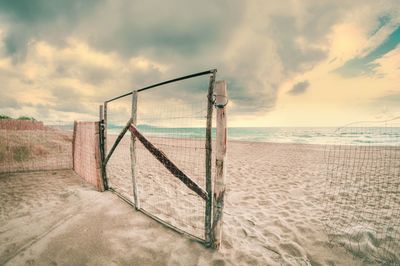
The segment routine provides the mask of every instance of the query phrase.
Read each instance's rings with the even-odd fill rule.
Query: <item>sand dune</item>
[[[72,160],[71,156],[72,152],[72,132],[66,132],[46,127],[44,129],[36,130],[8,130],[0,129],[0,173],[22,171],[48,170],[63,169],[67,169],[72,167]]]

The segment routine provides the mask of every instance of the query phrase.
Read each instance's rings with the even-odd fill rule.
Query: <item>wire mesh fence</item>
[[[337,138],[337,145],[326,145],[325,156],[327,167],[327,177],[324,200],[326,213],[325,220],[326,229],[332,241],[342,245],[355,255],[368,260],[376,260],[383,263],[400,264],[400,222],[400,118],[391,121],[379,122],[363,122],[349,125],[336,130]]]
[[[136,181],[140,206],[143,211],[172,226],[201,239],[205,239],[205,215],[206,201],[189,187],[193,185],[198,187],[206,195],[206,148],[207,93],[209,84],[209,76],[192,78],[178,83],[167,84],[161,87],[139,93],[137,101],[137,117],[136,128],[153,149],[153,153],[140,141],[136,138],[136,162],[134,166],[136,170]],[[107,176],[110,187],[133,203],[134,201],[130,152],[131,134],[129,130],[116,148],[107,165]],[[131,96],[118,98],[107,104],[107,148],[108,152],[119,134],[131,116]]]
[[[45,123],[36,121],[10,120],[0,120],[0,173],[7,173],[27,171],[65,169],[72,169],[72,136],[73,124],[60,121],[49,121]]]
[[[141,127],[142,133],[154,145],[159,149],[182,171],[192,180],[205,190],[205,179],[206,173],[205,127],[195,127],[197,123],[206,125],[207,104],[205,96],[203,103],[188,105],[184,107],[171,109],[168,105],[157,105],[145,115],[138,117],[138,124],[147,124],[153,125]],[[137,147],[137,181],[141,207],[161,219],[175,226],[200,238],[204,238],[205,228],[205,201],[166,169],[164,165],[159,161],[144,147],[142,143],[138,142]],[[171,127],[157,127],[158,122],[167,123]]]
[[[73,168],[75,172],[79,175],[86,181],[92,184],[100,191],[104,191],[104,185],[101,176],[100,139],[100,129],[99,122],[74,122],[73,145]]]
[[[119,145],[115,149],[107,164],[107,175],[109,186],[116,191],[133,202],[133,191],[131,170],[130,149],[130,135],[128,131],[123,137]],[[131,116],[131,97],[124,97],[108,104],[107,107],[107,142],[106,153],[108,154],[121,131]]]

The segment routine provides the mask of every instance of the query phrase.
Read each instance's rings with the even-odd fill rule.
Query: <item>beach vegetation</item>
[[[1,141],[0,144],[0,162],[1,162],[5,161],[6,153],[6,147]]]
[[[36,119],[32,117],[26,116],[21,116],[17,118],[17,120],[21,120],[32,121],[36,121]]]
[[[33,121],[37,121],[34,117],[26,116],[21,116],[16,119],[17,120]],[[9,116],[4,114],[0,114],[0,120],[13,120],[13,118]]]
[[[49,150],[43,145],[41,144],[37,144],[32,147],[32,152],[34,155],[35,156],[45,156],[49,154]]]
[[[3,120],[12,119],[12,118],[6,115],[2,114],[0,114],[0,120]]]
[[[13,156],[14,160],[19,162],[28,160],[28,159],[30,156],[31,151],[29,147],[26,145],[18,145],[20,146],[13,147]]]

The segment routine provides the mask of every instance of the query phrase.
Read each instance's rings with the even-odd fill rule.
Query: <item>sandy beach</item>
[[[297,0],[281,1],[134,1],[126,0],[92,1],[79,0],[49,1],[8,0],[0,3],[0,265],[105,265],[205,265],[268,265],[352,266],[371,265],[400,266],[400,0],[340,1]]]
[[[324,146],[314,145],[231,142],[229,148],[227,196],[225,210],[222,249],[217,253],[167,228],[134,209],[111,192],[96,192],[93,187],[84,183],[73,171],[50,171],[24,174],[2,175],[0,179],[1,192],[0,203],[0,264],[13,265],[69,265],[73,264],[102,265],[355,265],[375,264],[371,261],[357,257],[337,245],[332,245],[324,229],[323,220],[325,216],[323,200],[325,171],[324,162]],[[115,174],[119,175],[119,187],[130,182],[129,147],[125,138],[121,147],[114,156],[119,159],[110,164],[110,181],[116,183]],[[203,217],[197,213],[201,206],[190,206],[188,200],[195,195],[183,196],[178,193],[173,196],[181,199],[182,205],[194,210],[188,214],[187,210],[176,208],[172,216],[181,219],[169,218],[172,222],[201,225]],[[158,201],[151,202],[151,197],[147,200],[148,208],[155,206],[151,211],[157,212]],[[164,213],[170,209],[162,205]],[[163,188],[154,188],[159,190],[161,196]],[[173,182],[168,179],[165,183]]]

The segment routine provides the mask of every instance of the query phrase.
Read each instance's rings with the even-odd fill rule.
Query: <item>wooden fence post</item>
[[[104,102],[103,107],[103,113],[102,111],[103,119],[103,124],[102,122],[103,129],[100,135],[101,135],[102,141],[101,140],[102,163],[102,174],[105,191],[109,189],[109,187],[107,175],[105,161],[106,156],[107,152],[107,102]]]
[[[103,106],[103,117],[104,123],[103,121],[104,127],[104,137],[103,135],[104,141],[104,150],[106,155],[107,153],[107,102],[105,102]]]
[[[101,121],[99,122],[95,122],[93,123],[94,129],[94,139],[95,139],[94,143],[94,147],[95,167],[96,167],[95,171],[96,181],[96,185],[97,189],[101,192],[105,190],[104,179],[103,181],[102,174],[102,158],[100,146],[100,138],[101,126],[100,128]]]
[[[207,99],[207,110],[206,133],[206,141],[205,145],[206,153],[205,163],[206,173],[205,171],[206,177],[206,190],[208,197],[206,201],[205,212],[205,240],[207,245],[211,245],[212,239],[212,204],[212,169],[212,137],[211,132],[212,134],[212,124],[213,102],[213,95],[215,83],[216,74],[216,70],[210,75],[209,85]]]
[[[108,185],[107,185],[105,180],[103,171],[104,171],[103,167],[104,157],[105,159],[103,140],[104,142],[103,135],[104,111],[103,106],[104,105],[99,105],[99,123],[97,124],[98,128],[98,147],[99,157],[96,161],[100,168],[99,170],[100,172],[100,180],[101,178],[100,186],[101,190],[99,191],[103,191],[108,189]]]
[[[226,165],[227,135],[227,129],[226,106],[228,102],[227,91],[227,85],[225,81],[217,81],[214,92],[215,97],[216,115],[216,122],[215,167],[215,174],[213,194],[213,213],[212,236],[212,246],[216,249],[220,249],[222,237],[223,213],[225,191]]]
[[[136,161],[136,139],[135,135],[131,132],[131,143],[130,147],[131,163],[131,171],[133,188],[133,192],[135,207],[138,211],[140,208],[140,203],[138,195],[138,191],[136,179],[137,172]],[[136,126],[137,120],[137,91],[133,91],[132,96],[132,102],[131,117],[132,123],[135,127]]]
[[[75,154],[76,146],[75,148],[76,142],[77,125],[77,121],[74,121],[73,131],[72,148],[72,156],[73,170],[75,170]]]
[[[99,120],[101,123],[104,119],[103,106],[103,105],[99,105]]]

